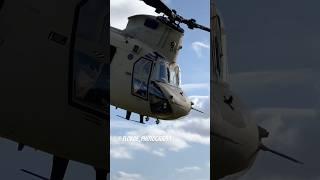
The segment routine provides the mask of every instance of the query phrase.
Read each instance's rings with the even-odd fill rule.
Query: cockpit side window
[[[164,62],[160,62],[155,68],[155,80],[166,83],[169,83],[170,81],[170,76],[168,67],[166,63]]]
[[[170,84],[174,85],[175,86],[179,86],[180,84],[180,71],[179,66],[175,65],[173,66],[171,66],[170,69]]]
[[[144,58],[140,58],[142,59],[137,60],[134,65],[132,81],[132,94],[136,96],[140,97],[144,99],[148,99],[148,88],[149,80],[151,72],[152,66],[152,61]]]
[[[155,65],[153,69],[153,80],[169,84],[178,87],[180,84],[180,69],[178,65],[176,64],[170,64],[170,65],[164,61],[158,61]]]

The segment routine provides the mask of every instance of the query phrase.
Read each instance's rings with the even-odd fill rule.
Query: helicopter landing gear
[[[156,124],[159,124],[160,122],[160,120],[158,118],[156,121]]]
[[[149,117],[147,116],[145,119],[145,121],[149,121]]]
[[[126,114],[126,118],[124,119],[130,120],[131,114],[133,112],[127,111]]]
[[[142,123],[144,123],[143,120],[143,115],[140,115],[140,123],[144,124]]]

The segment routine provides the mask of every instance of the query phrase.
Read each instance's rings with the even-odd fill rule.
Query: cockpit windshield
[[[158,61],[155,65],[153,71],[153,80],[161,82],[170,84],[178,87],[180,84],[180,69],[178,65],[176,64],[170,64],[164,61]]]

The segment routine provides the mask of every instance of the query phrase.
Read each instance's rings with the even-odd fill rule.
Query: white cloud
[[[253,113],[253,118],[263,127],[267,129],[270,133],[270,137],[265,140],[265,142],[271,145],[281,144],[281,147],[286,146],[292,148],[297,145],[297,141],[301,138],[301,130],[298,128],[293,128],[290,126],[294,123],[298,123],[301,122],[301,126],[306,121],[318,120],[319,116],[319,111],[315,109],[301,108],[258,108]]]
[[[181,173],[193,171],[197,171],[201,170],[201,168],[197,166],[194,166],[190,167],[185,167],[176,169],[177,172]]]
[[[139,14],[157,15],[159,14],[155,13],[155,9],[145,4],[143,1],[139,0],[111,0],[110,3],[110,23],[112,27],[117,27],[115,28],[123,29],[125,28],[128,21],[128,17]]]
[[[142,175],[134,173],[129,173],[122,171],[117,172],[113,177],[112,175],[112,180],[143,180],[144,178],[143,179]]]
[[[121,141],[116,138],[112,137],[110,139],[110,146],[111,146],[110,150],[110,154],[111,158],[118,159],[134,159],[133,156],[132,151],[149,151],[150,149],[147,145],[142,143],[143,142],[131,142]]]
[[[204,49],[208,50],[210,49],[210,45],[206,44],[208,43],[202,42],[197,41],[192,43],[192,48],[196,53],[199,58],[203,57],[203,51]]]
[[[131,154],[128,150],[127,148],[121,147],[114,147],[110,148],[110,156],[115,159],[132,159],[132,155]]]
[[[179,152],[196,144],[208,146],[210,143],[210,128],[209,107],[209,102],[210,98],[207,96],[194,96],[190,99],[195,102],[197,108],[204,111],[206,114],[200,114],[202,113],[192,111],[188,116],[172,121],[163,121],[158,125],[149,125],[134,129],[128,129],[122,136],[169,136],[172,138],[170,141],[158,142],[120,142],[119,140],[111,138],[111,157],[117,159],[121,158],[120,154],[123,154],[123,158],[130,159],[134,159],[134,152],[141,151],[155,155],[160,157],[164,157],[169,151],[174,152]],[[122,153],[115,153],[119,148]]]
[[[161,148],[157,150],[153,150],[152,153],[156,155],[161,157],[165,157],[166,156],[165,153],[164,149]]]

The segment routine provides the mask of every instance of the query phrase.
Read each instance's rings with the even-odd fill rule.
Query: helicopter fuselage
[[[111,27],[110,32],[111,55],[110,76],[110,101],[111,105],[124,109],[130,112],[134,112],[144,116],[158,118],[156,119],[171,120],[176,119],[186,115],[191,111],[191,103],[180,87],[180,69],[176,61],[178,52],[181,47],[181,39],[183,35],[183,30],[177,27],[173,27],[165,23],[163,19],[152,16],[144,15],[138,15],[129,18],[129,22],[125,30],[121,30]]]
[[[254,162],[257,155],[260,143],[260,134],[259,129],[255,121],[250,116],[250,114],[240,100],[231,90],[228,77],[229,75],[227,60],[226,35],[225,32],[224,25],[220,17],[216,12],[214,3],[212,3],[211,8],[212,12],[211,23],[211,33],[212,51],[211,58],[213,62],[212,83],[213,90],[212,91],[213,102],[211,104],[211,111],[213,115],[211,118],[210,129],[211,136],[213,137],[213,146],[212,150],[213,158],[213,179],[220,179],[226,176],[240,175],[251,167]]]
[[[211,121],[211,133],[213,133],[213,151],[214,163],[213,174],[215,180],[231,174],[239,173],[248,169],[251,167],[257,155],[257,150],[260,144],[258,127],[248,113],[238,97],[231,92],[228,84],[221,82],[215,82],[214,87],[213,110],[214,108],[213,121]]]

